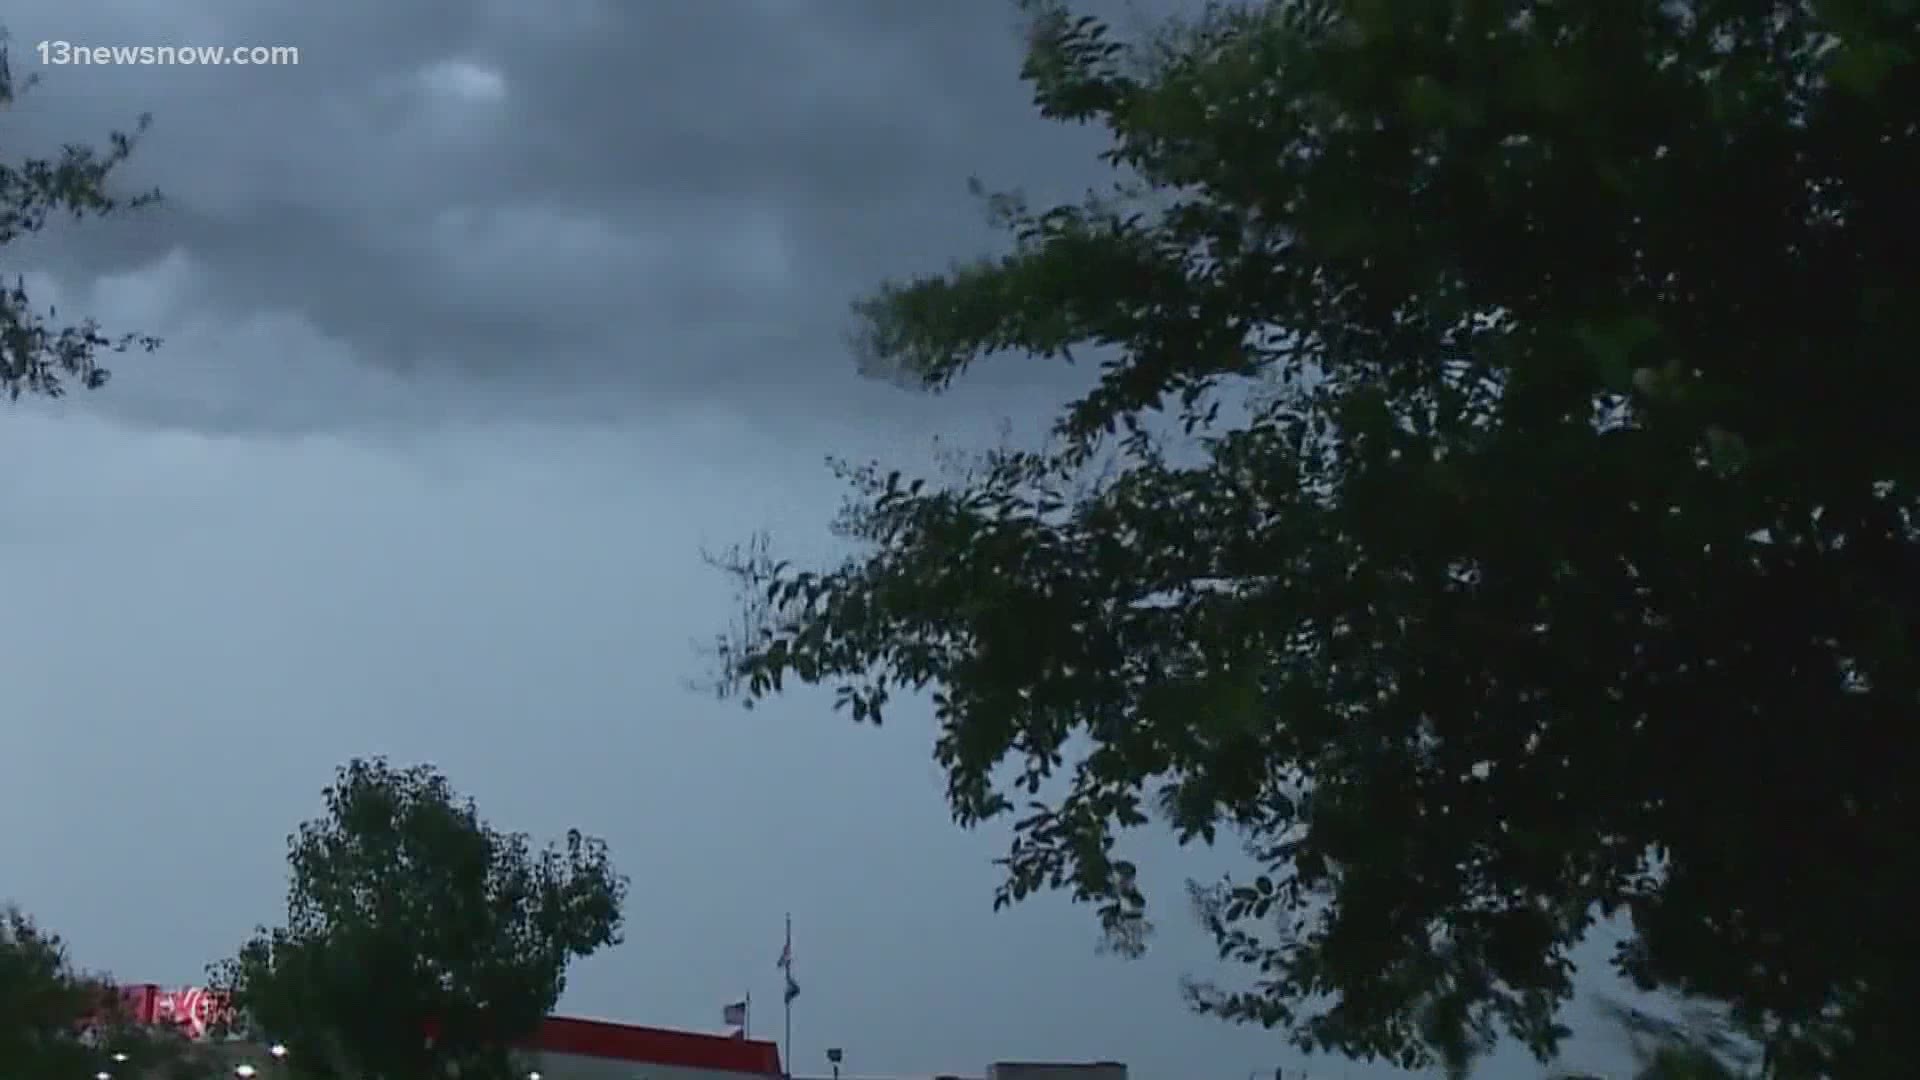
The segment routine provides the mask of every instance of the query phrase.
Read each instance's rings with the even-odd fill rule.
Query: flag
[[[725,1005],[723,1009],[723,1024],[725,1025],[744,1028],[747,1022],[748,1010],[748,1005],[746,1001],[740,1001]]]
[[[784,1002],[789,1005],[800,994],[800,989],[793,976],[792,923],[789,914],[786,925],[786,939],[776,966],[785,974]]]

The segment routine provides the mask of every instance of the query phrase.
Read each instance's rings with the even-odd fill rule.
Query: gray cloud
[[[319,16],[309,5],[202,3],[191,18],[123,6],[34,4],[12,18],[17,57],[34,67],[33,42],[289,44],[301,50],[298,67],[51,67],[21,118],[39,141],[103,131],[149,109],[157,123],[126,178],[163,187],[169,204],[138,219],[65,231],[29,252],[53,272],[82,277],[131,270],[183,249],[227,306],[294,312],[350,349],[357,361],[405,372],[435,368],[541,392],[621,399],[633,410],[712,395],[787,411],[800,395],[828,406],[856,391],[841,342],[847,302],[888,275],[928,269],[994,243],[963,183],[974,172],[1003,183],[1053,182],[1061,195],[1094,178],[1092,137],[1054,129],[1035,118],[1017,81],[1019,21],[1011,5],[992,3],[915,8],[864,0],[826,4],[561,4],[552,20],[507,4],[340,5]]]

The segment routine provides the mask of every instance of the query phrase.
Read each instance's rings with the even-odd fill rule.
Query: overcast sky
[[[935,433],[965,443],[1044,414],[1063,384],[1057,374],[1004,365],[937,401],[860,379],[842,343],[848,301],[887,276],[935,269],[992,243],[965,178],[1063,196],[1098,178],[1093,135],[1042,123],[1017,80],[1021,24],[1007,0],[171,0],[26,0],[8,5],[13,72],[43,80],[3,118],[5,155],[103,136],[148,111],[155,122],[124,182],[160,185],[168,202],[136,217],[61,228],[4,254],[47,304],[167,338],[162,352],[121,362],[109,389],[64,403],[24,402],[0,416],[0,548],[10,568],[0,626],[12,720],[0,768],[0,890],[70,938],[77,959],[128,980],[186,984],[283,908],[285,833],[314,812],[334,766],[355,754],[437,763],[499,825],[550,837],[573,825],[605,837],[633,883],[626,944],[576,968],[564,1012],[717,1031],[722,1004],[753,991],[756,1035],[778,1033],[781,915],[793,912],[797,961],[794,1069],[824,1071],[823,1048],[845,1046],[850,1074],[979,1073],[993,1059],[1124,1059],[1142,1080],[1234,1080],[1301,1063],[1275,1036],[1185,1015],[1177,980],[1208,971],[1208,947],[1177,907],[1179,880],[1228,863],[1146,843],[1148,882],[1166,901],[1155,951],[1135,963],[1096,955],[1093,916],[1049,897],[997,915],[989,910],[1003,834],[958,832],[947,820],[926,711],[906,706],[887,730],[857,729],[802,693],[750,714],[687,689],[706,664],[694,646],[727,624],[731,593],[699,555],[768,527],[788,553],[832,553],[825,526],[840,498],[824,456],[924,461]],[[93,45],[295,46],[297,67],[43,66],[40,41]],[[1568,1063],[1621,1068],[1615,1037],[1588,1022]],[[1539,1069],[1506,1054],[1482,1075],[1532,1078]],[[1327,1077],[1395,1075],[1333,1061],[1313,1064]]]

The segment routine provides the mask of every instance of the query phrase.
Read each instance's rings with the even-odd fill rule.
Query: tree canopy
[[[139,349],[152,352],[161,342],[145,334],[106,335],[94,320],[60,324],[56,310],[39,311],[17,274],[11,286],[0,281],[0,393],[15,401],[24,393],[56,397],[65,394],[69,380],[91,390],[105,384],[110,372],[101,362],[101,354]],[[111,132],[105,153],[81,144],[68,144],[57,158],[26,158],[17,162],[0,159],[0,248],[39,231],[60,214],[82,219],[149,204],[159,197],[151,191],[128,197],[110,193],[109,177],[132,153],[135,136],[146,128],[149,119],[142,116],[133,134]],[[0,31],[0,115],[15,105],[16,89],[4,47],[4,31]]]
[[[140,1026],[122,1007],[120,995],[110,980],[74,969],[60,936],[40,928],[25,912],[10,907],[0,911],[0,1059],[10,1080],[66,1080],[97,1075],[179,1078],[205,1076],[194,1049],[181,1033]]]
[[[379,759],[355,760],[342,767],[325,795],[327,814],[303,825],[289,840],[290,884],[286,925],[262,930],[210,974],[215,987],[229,994],[240,1026],[288,1046],[287,1064],[297,1075],[328,1080],[413,1080],[455,1067],[465,1080],[519,1080],[511,1068],[511,1047],[534,1034],[561,996],[569,963],[618,941],[627,881],[614,871],[603,843],[570,830],[563,844],[534,850],[525,834],[497,832],[429,766],[398,769]]]
[[[1920,585],[1915,529],[1920,241],[1920,9],[1908,0],[1295,0],[1220,6],[1132,42],[1056,3],[1035,3],[1025,76],[1045,117],[1105,129],[1114,185],[1066,206],[993,198],[1012,250],[886,287],[858,306],[866,364],[939,390],[980,362],[1086,362],[1096,368],[1042,447],[993,450],[961,476],[906,477],[880,463],[851,468],[844,563],[796,568],[757,544],[727,560],[749,605],[745,633],[721,639],[722,687],[755,701],[793,681],[834,686],[853,719],[878,723],[898,692],[931,694],[952,811],[961,824],[1014,819],[1001,901],[1064,888],[1125,937],[1146,910],[1121,834],[1156,820],[1188,840],[1238,839],[1258,867],[1200,893],[1223,957],[1246,965],[1245,985],[1192,987],[1201,1010],[1284,1029],[1305,1048],[1412,1063],[1468,1060],[1503,1033],[1550,1057],[1572,986],[1568,954],[1599,918],[1625,912],[1633,932],[1616,962],[1639,983],[1726,1003],[1787,1075],[1904,1075],[1920,978],[1915,927]]]

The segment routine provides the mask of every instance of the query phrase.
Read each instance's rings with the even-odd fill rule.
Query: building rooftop
[[[779,1076],[782,1070],[778,1048],[773,1042],[740,1037],[657,1028],[596,1019],[552,1016],[520,1048],[546,1057],[559,1056],[747,1075]],[[179,1025],[190,1038],[204,1039],[225,1005],[215,995],[199,987],[168,989],[152,984],[137,984],[120,990],[135,1022]]]

